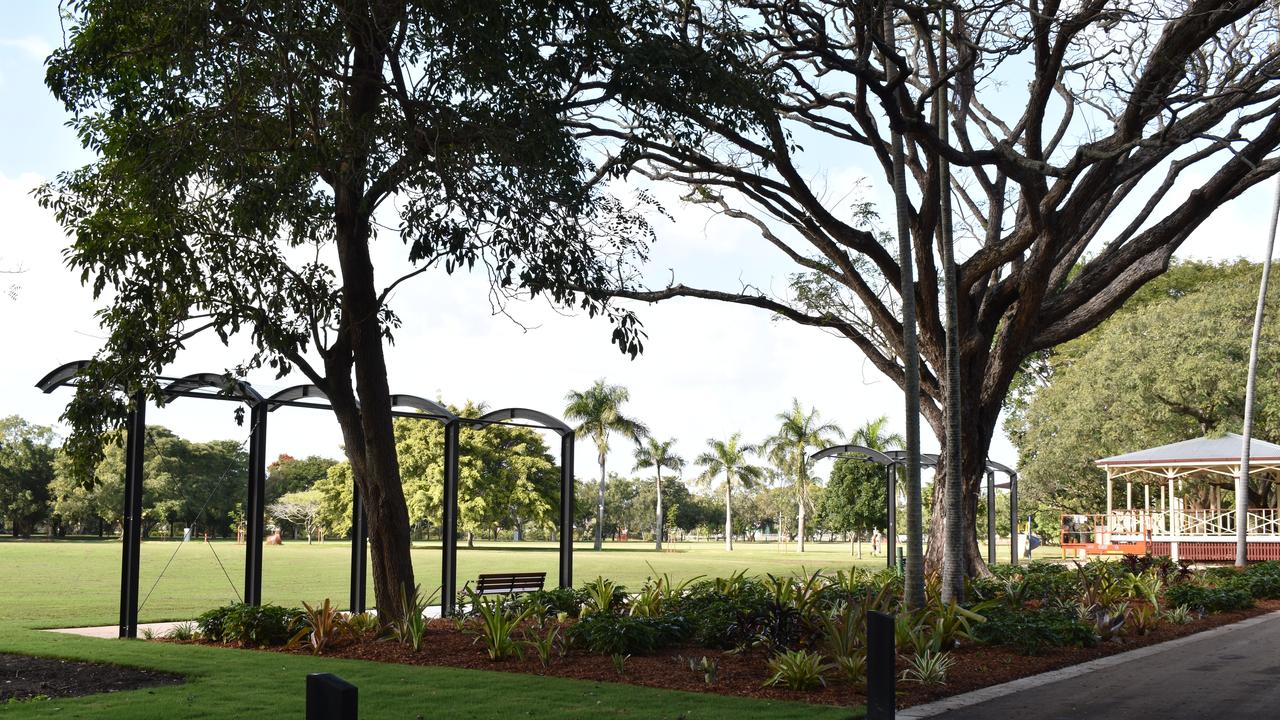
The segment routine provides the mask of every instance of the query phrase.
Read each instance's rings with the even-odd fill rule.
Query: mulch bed
[[[610,657],[575,653],[554,660],[545,672],[534,654],[528,651],[524,660],[489,661],[483,646],[474,636],[459,633],[452,621],[432,620],[420,653],[398,643],[375,641],[347,642],[328,651],[325,656],[370,661],[535,674],[601,682],[617,682],[666,689],[836,705],[864,704],[865,696],[859,689],[838,679],[829,680],[826,687],[809,692],[762,686],[767,677],[766,655],[758,650],[737,654],[697,647],[676,648],[650,656],[634,656],[626,660],[624,674],[618,674]],[[907,707],[1177,638],[1280,609],[1280,601],[1258,601],[1255,608],[1212,615],[1181,626],[1163,624],[1146,636],[1127,637],[1090,648],[1054,648],[1034,657],[1004,646],[967,646],[955,651],[956,660],[945,686],[925,686],[898,682],[898,707]],[[715,685],[706,685],[702,672],[690,670],[688,660],[705,657],[720,662]],[[266,650],[307,655],[304,649],[271,648]]]
[[[183,677],[173,674],[111,665],[0,653],[0,703],[25,700],[40,697],[67,697],[116,692],[183,682]]]

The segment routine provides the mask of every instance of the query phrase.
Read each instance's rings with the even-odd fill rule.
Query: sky
[[[777,415],[796,398],[848,432],[875,417],[887,415],[895,432],[903,428],[903,395],[847,341],[771,317],[765,311],[690,299],[639,308],[648,336],[644,353],[633,361],[612,347],[608,322],[555,309],[538,300],[509,306],[511,318],[493,314],[484,277],[432,272],[398,289],[391,303],[404,322],[387,354],[391,390],[460,404],[470,399],[496,407],[529,407],[560,416],[568,390],[585,388],[598,377],[629,388],[632,397],[625,409],[662,438],[677,438],[677,451],[690,460],[704,449],[707,440],[740,431],[748,441],[759,441],[777,429]],[[92,295],[62,263],[68,239],[49,213],[37,207],[30,193],[40,183],[93,159],[64,124],[68,116],[43,85],[43,59],[62,40],[55,2],[0,3],[0,268],[22,270],[0,278],[0,413],[65,430],[58,421],[70,391],[43,395],[33,384],[54,366],[93,355],[101,341]],[[646,274],[732,289],[743,281],[766,287],[783,287],[794,267],[742,223],[708,217],[698,208],[682,205],[673,190],[659,193],[672,219],[653,218],[658,238]],[[1182,258],[1261,260],[1272,185],[1254,189],[1218,211],[1180,250]],[[341,456],[340,435],[327,413],[280,410],[270,422],[268,458],[280,454]],[[179,400],[147,417],[193,440],[244,439],[248,429],[235,426],[227,404]],[[193,343],[167,373],[219,372],[245,359],[244,345],[207,339]],[[812,170],[837,189],[865,175],[854,156],[828,152]],[[306,381],[299,376],[277,380],[264,371],[247,378],[264,393]],[[1013,465],[1017,452],[999,430],[989,457]],[[578,475],[592,477],[595,451],[583,441],[578,449]],[[397,238],[382,237],[374,253],[385,260],[404,255]],[[630,450],[623,448],[611,455],[610,469],[631,471]],[[922,439],[926,452],[937,448],[926,425]],[[2,293],[11,283],[18,286],[13,300]],[[872,200],[885,191],[873,185],[867,189]]]

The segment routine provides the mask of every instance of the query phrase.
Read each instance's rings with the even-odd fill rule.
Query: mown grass
[[[181,673],[189,678],[185,684],[88,697],[30,701],[0,706],[3,718],[92,718],[105,720],[159,717],[208,718],[300,717],[304,708],[304,677],[311,672],[333,672],[360,687],[361,718],[690,718],[860,718],[861,707],[836,708],[496,672],[417,667],[137,641],[103,640],[43,632],[34,628],[114,624],[117,613],[120,545],[116,542],[82,541],[32,542],[0,541],[0,651],[129,665]],[[731,554],[707,545],[678,546],[663,554],[631,544],[611,546],[601,554],[578,548],[575,571],[579,581],[603,574],[637,587],[654,570],[675,576],[722,575],[744,567],[749,572],[796,572],[802,567],[849,566],[849,546],[818,546],[801,557],[774,546],[744,547]],[[243,578],[243,547],[232,544],[146,542],[142,551],[141,592],[145,597],[176,547],[178,551],[140,613],[142,621],[188,618],[234,598]],[[328,597],[346,601],[349,549],[343,542],[309,546],[302,542],[264,548],[264,600],[288,605]],[[460,581],[486,570],[546,569],[553,583],[557,556],[552,545],[483,545],[459,550]],[[425,546],[414,550],[415,568],[424,587],[434,588],[439,576],[439,547]],[[862,563],[871,567],[884,561],[867,557]]]

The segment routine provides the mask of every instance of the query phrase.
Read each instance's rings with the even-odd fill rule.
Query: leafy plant
[[[1187,605],[1178,605],[1168,609],[1164,613],[1164,619],[1172,624],[1179,625],[1184,625],[1190,623],[1193,619],[1193,612]]]
[[[526,631],[526,638],[524,644],[535,652],[544,671],[549,668],[553,656],[558,648],[562,648],[561,627],[557,624],[548,624],[539,632]]]
[[[614,653],[610,656],[615,670],[619,676],[624,675],[626,663],[630,656],[629,654]]]
[[[1161,614],[1156,606],[1148,603],[1136,603],[1129,608],[1128,617],[1128,622],[1138,635],[1145,635],[1157,626],[1161,618]]]
[[[304,610],[299,620],[300,628],[290,640],[289,645],[305,644],[316,656],[321,654],[341,637],[350,635],[350,627],[345,616],[326,598],[321,605],[313,607],[303,601]]]
[[[1254,604],[1250,593],[1242,589],[1233,587],[1212,587],[1191,583],[1183,583],[1169,588],[1165,594],[1165,600],[1171,606],[1184,605],[1191,609],[1206,613],[1226,612],[1250,607]]]
[[[300,611],[295,608],[286,608],[274,605],[253,606],[241,603],[234,603],[202,613],[196,620],[200,635],[211,641],[235,643],[244,647],[253,647],[285,644],[290,638]]]
[[[944,685],[949,671],[956,661],[950,652],[926,651],[914,654],[907,659],[907,668],[903,671],[902,680],[909,682],[914,682],[924,685]]]
[[[615,614],[626,602],[625,588],[612,581],[599,575],[595,580],[584,584],[585,601],[581,609],[581,616]]]
[[[840,602],[833,612],[822,617],[821,623],[824,645],[829,654],[838,661],[842,658],[856,654],[864,645],[866,634],[866,616],[861,606],[851,603]]]
[[[189,641],[194,640],[198,632],[196,624],[192,622],[182,622],[173,626],[164,636],[168,639],[178,641]]]
[[[987,622],[974,628],[974,636],[980,643],[1013,646],[1026,656],[1037,654],[1046,648],[1074,645],[1090,645],[1097,641],[1093,630],[1079,622],[1075,606],[1070,609],[1046,608],[1040,610],[1012,609],[1004,606],[987,611]]]
[[[810,690],[826,684],[825,675],[834,669],[833,665],[826,662],[822,655],[801,650],[790,650],[775,655],[768,660],[767,666],[770,676],[763,684],[767,686],[781,685],[794,690]]]
[[[522,656],[519,643],[514,640],[513,633],[533,612],[533,607],[528,607],[519,611],[507,608],[500,598],[490,596],[476,598],[475,610],[480,620],[478,629],[472,630],[484,642],[489,658],[495,661],[507,659],[513,655]]]
[[[148,641],[155,640],[157,636],[152,628],[148,627],[142,629],[142,639]]]
[[[353,613],[347,617],[347,625],[349,630],[353,636],[363,638],[372,638],[378,636],[382,629],[380,621],[375,614],[368,612],[362,613]]]
[[[1144,601],[1150,604],[1158,615],[1161,595],[1164,587],[1164,582],[1154,567],[1129,578],[1129,593],[1131,598]]]
[[[688,659],[688,664],[691,671],[702,674],[705,684],[709,686],[714,685],[718,679],[719,659],[711,659],[706,656],[702,656],[698,661],[692,658]]]
[[[837,656],[835,660],[836,668],[850,683],[856,686],[861,685],[866,682],[867,658],[865,651],[859,651],[848,655]]]
[[[1121,634],[1129,617],[1129,604],[1125,602],[1118,602],[1110,605],[1103,605],[1081,606],[1080,615],[1081,620],[1093,630],[1099,640],[1105,641],[1113,639]]]
[[[417,653],[420,649],[428,627],[428,623],[425,617],[425,611],[436,594],[424,599],[419,586],[415,586],[413,592],[409,593],[406,587],[402,586],[401,591],[401,606],[404,611],[402,617],[395,621],[391,628],[392,636],[395,640],[412,648]]]
[[[618,616],[597,614],[590,615],[571,626],[567,633],[569,640],[593,653],[604,655],[623,654],[647,655],[681,640],[685,634],[683,623],[676,617],[649,618],[625,615]]]
[[[578,618],[584,601],[584,592],[570,588],[554,588],[527,593],[516,600],[516,604],[521,607],[535,606],[539,608],[542,615],[552,617],[564,613],[566,617]]]
[[[717,577],[711,581],[716,592],[722,595],[732,597],[737,595],[745,589],[751,582],[745,575],[745,570],[739,570],[732,573],[727,577]]]

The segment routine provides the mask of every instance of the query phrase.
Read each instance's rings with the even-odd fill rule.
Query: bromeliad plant
[[[767,665],[770,676],[764,683],[765,687],[779,685],[796,690],[811,690],[826,684],[825,675],[834,669],[833,665],[826,662],[822,655],[801,650],[794,650],[780,653],[770,658]]]
[[[522,610],[509,609],[500,598],[492,596],[476,596],[474,611],[480,621],[477,627],[473,627],[470,631],[477,635],[477,640],[483,640],[490,659],[495,661],[504,660],[512,656],[523,657],[520,644],[514,638],[514,631],[533,614],[535,608],[527,607]]]
[[[304,610],[298,622],[299,628],[288,644],[290,647],[301,645],[308,647],[314,655],[320,655],[340,639],[351,635],[351,627],[346,616],[326,597],[322,604],[314,607],[303,601]]]
[[[544,672],[549,668],[553,657],[558,652],[563,655],[563,641],[561,635],[561,627],[554,623],[545,623],[538,631],[526,630],[524,645],[534,651],[539,660],[541,666]]]
[[[586,595],[581,611],[581,616],[585,617],[589,615],[605,615],[616,614],[626,602],[626,595],[625,588],[611,580],[599,575],[594,581],[587,582],[583,588]]]
[[[402,644],[409,646],[415,652],[420,651],[428,626],[428,622],[425,617],[425,612],[431,601],[435,596],[434,592],[429,598],[422,595],[420,587],[416,586],[410,594],[405,586],[401,587],[401,606],[404,610],[403,616],[391,626],[392,637]]]
[[[914,682],[924,685],[944,685],[949,671],[956,661],[950,652],[941,652],[929,650],[922,653],[916,653],[907,659],[908,668],[903,671],[902,680],[909,682]]]

